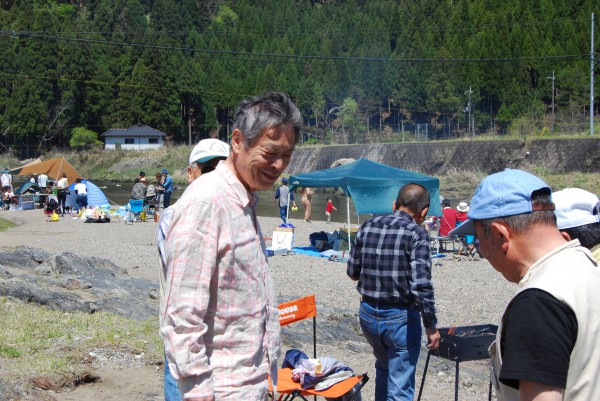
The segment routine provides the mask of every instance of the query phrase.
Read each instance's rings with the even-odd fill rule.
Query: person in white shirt
[[[3,173],[0,179],[2,188],[3,191],[7,189],[11,189],[12,187],[12,177],[8,172],[4,172],[6,173]]]
[[[38,185],[42,191],[43,192],[45,192],[47,187],[48,176],[45,174],[43,173],[38,176]]]
[[[80,209],[86,207],[88,203],[87,200],[87,187],[82,181],[80,178],[76,179],[76,184],[74,188],[76,195],[77,193],[76,204],[76,210],[78,213]]]
[[[66,209],[66,199],[68,188],[68,181],[66,173],[63,173],[61,178],[58,180],[56,185],[57,189],[57,198],[59,203],[60,209],[60,213],[63,217]]]

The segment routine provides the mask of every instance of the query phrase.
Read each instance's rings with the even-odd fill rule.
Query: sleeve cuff
[[[423,324],[425,328],[436,328],[437,326],[437,319],[435,315],[436,314],[430,314],[428,315],[423,315]]]

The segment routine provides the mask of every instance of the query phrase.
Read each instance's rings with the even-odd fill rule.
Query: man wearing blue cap
[[[171,195],[173,191],[173,182],[172,177],[168,174],[168,170],[165,168],[162,170],[163,178],[164,176],[162,185],[164,192],[163,205],[164,209],[169,208],[170,204]]]
[[[486,177],[479,185],[472,200],[467,221],[452,231],[451,235],[476,234],[480,242],[480,252],[507,280],[519,284],[518,292],[506,309],[499,328],[495,344],[491,346],[492,360],[492,379],[498,400],[570,400],[575,401],[600,400],[600,382],[597,378],[600,367],[600,348],[597,343],[600,332],[600,270],[588,249],[581,247],[578,240],[567,242],[557,228],[550,188],[544,181],[524,171],[508,169]]]
[[[284,176],[281,181],[282,181],[282,185],[276,190],[275,197],[273,202],[279,200],[278,204],[280,213],[280,216],[284,223],[288,222],[287,221],[287,215],[289,200],[292,200],[293,207],[297,207],[294,198],[294,193],[289,190],[288,183],[288,179]]]

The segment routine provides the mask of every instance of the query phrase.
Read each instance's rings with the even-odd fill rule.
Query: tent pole
[[[286,210],[286,223],[288,222],[289,218],[289,207],[290,197],[291,199],[290,191],[288,191],[288,196]]]
[[[350,207],[349,194],[347,194],[347,211],[348,231],[348,243],[349,253],[351,250],[351,228],[350,211]]]

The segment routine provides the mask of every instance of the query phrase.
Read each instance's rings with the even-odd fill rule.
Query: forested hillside
[[[303,140],[312,143],[366,143],[448,138],[487,134],[505,135],[517,130],[548,134],[552,131],[568,134],[583,133],[589,126],[591,14],[600,11],[597,0],[507,0],[503,1],[481,0],[320,0],[2,0],[0,11],[0,151],[11,149],[28,157],[53,147],[68,147],[73,128],[84,127],[99,134],[110,128],[124,128],[140,122],[165,132],[177,143],[215,135],[225,139],[233,108],[242,98],[273,89],[288,92],[300,107],[307,125]]]

